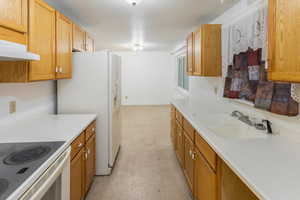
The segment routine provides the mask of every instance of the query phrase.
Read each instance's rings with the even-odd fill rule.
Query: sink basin
[[[268,136],[266,132],[257,130],[257,129],[242,122],[237,119],[230,116],[231,115],[223,114],[217,114],[219,115],[214,115],[206,117],[206,118],[203,122],[205,126],[209,129],[216,135],[224,138],[233,139],[238,139],[242,140],[263,138],[267,138]]]

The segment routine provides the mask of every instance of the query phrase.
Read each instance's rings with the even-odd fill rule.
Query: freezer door
[[[111,126],[110,154],[110,158],[109,162],[110,166],[113,166],[120,147],[121,141],[121,72],[120,74],[121,66],[121,59],[119,56],[112,54],[110,57],[111,80],[111,103],[111,124],[110,128]]]

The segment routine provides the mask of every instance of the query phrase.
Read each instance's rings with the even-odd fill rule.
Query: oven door
[[[63,152],[59,157],[41,176],[28,190],[27,192],[23,194],[19,200],[70,200],[70,148]]]

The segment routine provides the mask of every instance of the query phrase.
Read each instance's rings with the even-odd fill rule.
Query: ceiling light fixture
[[[127,3],[133,6],[135,6],[141,2],[143,0],[126,0]]]
[[[142,51],[144,49],[142,45],[138,44],[134,44],[133,47],[133,51]]]

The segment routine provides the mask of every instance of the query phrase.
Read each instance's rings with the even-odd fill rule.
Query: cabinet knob
[[[89,148],[87,151],[88,156],[90,153],[91,153]]]
[[[196,154],[194,153],[192,153],[192,159],[195,160],[196,160]]]
[[[60,72],[59,71],[59,67],[56,67],[55,70],[56,73]]]
[[[95,128],[92,128],[92,131],[95,132]]]
[[[63,73],[63,68],[61,66],[59,69],[60,74],[61,73]]]
[[[81,144],[78,144],[78,148],[81,148],[83,145],[83,143],[79,143]]]
[[[85,158],[87,161],[88,156],[87,151],[85,154]]]

